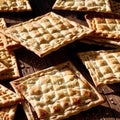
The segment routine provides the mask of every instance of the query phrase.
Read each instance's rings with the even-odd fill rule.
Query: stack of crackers
[[[94,32],[94,33],[85,37],[82,39],[80,39],[80,42],[84,42],[84,43],[100,45],[105,46],[109,46],[117,49],[112,50],[108,50],[92,51],[82,52],[78,53],[78,57],[82,60],[83,64],[85,65],[89,72],[93,80],[93,81],[97,87],[101,85],[116,83],[116,82],[120,82],[120,73],[119,75],[120,67],[120,41],[120,2],[113,0],[101,0],[103,1],[97,0],[93,0],[89,1],[81,0],[77,1],[77,0],[68,1],[64,0],[56,0],[55,4],[53,5],[53,9],[61,10],[66,10],[77,11],[82,12],[82,11],[86,12],[85,15],[85,19],[88,25],[88,27],[95,31]]]
[[[21,77],[20,76],[16,59],[14,51],[16,49],[21,46],[20,45],[18,42],[14,41],[10,38],[5,36],[4,34],[0,33],[0,79],[1,81],[15,79],[19,77]],[[13,120],[15,116],[15,114],[18,104],[22,102],[23,100],[23,98],[11,90],[1,84],[0,85],[0,120]],[[28,11],[32,10],[30,5],[28,1],[26,0],[7,0],[0,0],[0,12],[15,12]],[[7,27],[4,18],[0,18],[0,29],[5,29]]]
[[[11,48],[15,48],[13,47],[18,46],[18,44],[13,44],[16,43],[11,38],[7,38],[5,35],[1,34],[0,35],[0,80],[14,79],[20,77],[17,63],[14,51],[12,50],[14,49],[8,49]],[[6,28],[6,24],[4,18],[1,18],[0,21],[1,25],[0,23],[1,30],[2,29]],[[8,44],[5,42],[8,41],[10,43],[9,41],[11,41],[11,44]]]
[[[22,97],[20,97],[20,96],[9,89],[1,84],[0,85],[0,119],[3,120],[13,120],[15,115],[15,113],[18,103],[20,103],[22,101]]]
[[[0,79],[5,79],[14,78],[20,77],[13,49],[22,46],[33,52],[40,57],[44,57],[52,52],[57,50],[62,47],[77,40],[88,43],[100,44],[101,45],[119,47],[120,31],[120,18],[117,5],[119,5],[115,1],[103,0],[93,0],[89,1],[83,0],[56,0],[55,4],[53,5],[53,9],[62,10],[67,10],[83,12],[84,10],[86,13],[85,17],[87,24],[88,22],[88,27],[69,19],[57,14],[53,12],[46,13],[46,14],[15,25],[11,26],[7,28],[3,19],[1,19],[1,28],[0,33],[1,38],[0,43],[1,47],[0,52],[0,75]],[[44,120],[58,120],[67,118],[72,115],[78,114],[79,112],[87,110],[104,102],[104,98],[102,96],[82,75],[70,61],[68,61],[59,65],[44,69],[28,75],[9,82],[15,91],[14,99],[14,103],[11,102],[11,96],[6,100],[10,103],[6,110],[7,102],[3,105],[0,103],[1,107],[1,111],[7,111],[7,114],[14,113],[16,108],[16,104],[22,100],[21,103],[28,119],[29,120],[33,120],[37,119]],[[114,50],[109,50],[91,51],[80,53],[78,55],[88,70],[96,86],[115,83],[120,81],[120,52],[119,48]],[[16,0],[15,3],[10,0],[2,0],[0,6],[0,10],[3,10],[3,12],[11,11],[23,11],[32,9],[29,4],[27,0]],[[1,89],[7,91],[7,88],[4,88],[1,84]],[[12,93],[9,91],[10,94],[14,94]],[[14,119],[11,117],[10,120]]]

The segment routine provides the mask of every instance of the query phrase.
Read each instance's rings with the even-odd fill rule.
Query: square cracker
[[[103,13],[99,14],[93,13],[91,14],[89,14],[85,15],[85,18],[90,28],[94,29],[95,31],[94,35],[92,36],[95,37],[99,37],[113,39],[120,39],[120,32],[119,34],[120,28],[120,16],[116,14],[101,14]]]
[[[93,33],[93,30],[89,29],[89,28],[79,24],[75,22],[61,16],[52,12],[50,12],[46,14],[30,20],[13,26],[7,28],[0,32],[2,32],[7,36],[17,41],[22,45],[28,49],[32,51],[38,55],[38,56],[42,57],[60,48],[61,47],[65,46],[65,45],[83,37]]]
[[[15,113],[17,108],[17,105],[15,105],[13,106],[0,108],[0,120],[14,120]]]
[[[0,85],[0,108],[7,107],[11,107],[9,106],[15,105],[22,101],[22,97],[18,95],[14,92],[1,84]]]
[[[28,120],[33,120],[37,117],[35,116],[34,115],[31,108],[32,108],[30,104],[29,102],[28,104],[28,101],[24,99],[21,103],[22,106]],[[30,75],[26,75],[28,76],[24,76],[24,79],[17,79],[10,82],[11,85],[15,92],[22,97],[23,97],[19,91],[18,92],[17,85],[18,85],[25,81],[26,79],[30,77]],[[34,73],[33,72],[33,74],[34,74]],[[36,74],[36,73],[35,72],[35,74]]]
[[[31,11],[32,9],[28,0],[0,0],[0,12],[16,12],[27,11]]]
[[[18,89],[18,90],[25,98],[30,104],[32,106],[36,113],[38,118],[41,119],[47,120],[48,119],[54,120],[63,119],[80,112],[91,108],[92,107],[99,105],[104,101],[103,98],[96,90],[82,75],[73,65],[71,62],[65,62],[65,63],[45,69],[29,75],[18,79],[19,80],[24,81],[20,84],[18,84],[16,88]]]
[[[120,49],[116,49],[114,50],[106,50],[94,51],[82,52],[78,53],[78,55],[88,70],[92,78],[95,85],[98,86],[107,84],[111,84],[115,83],[120,82]]]
[[[17,63],[15,55],[13,51],[9,51],[5,49],[0,49],[0,59],[2,63],[6,66],[7,66],[8,70],[0,74],[0,80],[4,80],[16,78],[20,77],[20,76]]]
[[[103,12],[112,12],[110,2],[109,0],[56,0],[56,1],[52,8],[55,9],[60,10],[64,10],[79,11],[88,11]]]

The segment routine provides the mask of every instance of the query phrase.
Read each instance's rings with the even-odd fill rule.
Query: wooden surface
[[[44,57],[45,58],[40,58],[36,55],[30,51],[29,51],[23,47],[19,49],[15,50],[15,52],[21,77],[39,70],[64,62],[68,60],[70,60],[78,69],[87,79],[88,81],[92,83],[92,81],[90,77],[88,72],[77,56],[77,52],[83,51],[96,50],[107,49],[111,49],[113,48],[108,48],[96,45],[90,45],[82,43],[78,42],[80,41],[75,41],[75,42],[68,45]],[[103,95],[105,99],[105,103],[99,106],[93,108],[87,111],[82,112],[79,114],[71,117],[66,120],[120,120],[120,85],[119,83],[111,85],[107,85],[101,88],[97,88],[99,92]],[[0,17],[4,17],[7,23],[7,26],[9,26],[25,21],[38,16],[46,13],[50,11],[53,11],[64,16],[76,16],[79,20],[83,20],[84,22],[84,14],[86,13],[80,12],[60,11],[56,11],[51,9],[53,4],[54,4],[55,0],[29,0],[31,5],[33,9],[34,10],[30,12],[14,13],[0,13]],[[27,120],[27,119],[21,105],[19,105],[16,112],[15,119],[16,120]],[[9,84],[9,80],[8,80],[1,82],[1,83],[10,88],[12,87]]]

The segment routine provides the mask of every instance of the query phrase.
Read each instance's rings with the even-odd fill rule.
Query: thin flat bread
[[[1,32],[7,36],[12,38],[13,40],[17,41],[22,45],[28,49],[32,51],[38,55],[38,56],[42,57],[66,45],[67,44],[79,39],[83,38],[83,37],[93,33],[93,30],[89,29],[89,28],[79,24],[75,22],[63,17],[52,12],[50,12],[46,14],[30,20],[7,28],[2,31]]]
[[[88,11],[103,12],[112,12],[111,7],[110,1],[108,0],[56,0],[56,1],[53,6],[52,8],[55,9],[60,10],[64,10],[79,11]]]
[[[20,83],[22,84],[16,85],[18,90],[25,98],[30,104],[32,106],[36,113],[38,118],[46,120],[49,119],[53,120],[64,119],[72,115],[77,114],[82,111],[90,109],[92,107],[99,105],[104,101],[103,98],[96,90],[82,75],[73,65],[71,62],[65,62],[65,63],[42,70],[32,74],[28,75],[26,80],[26,76],[18,79],[25,82]]]
[[[8,67],[8,70],[7,71],[0,74],[0,80],[5,80],[12,79],[20,77],[20,76],[17,63],[15,55],[13,51],[10,51],[9,53],[9,51],[5,49],[1,49],[0,52],[0,59],[4,65]]]
[[[88,70],[95,85],[98,86],[107,84],[111,84],[115,83],[120,82],[120,49],[117,49],[113,50],[106,50],[94,51],[82,52],[78,53],[78,55]]]
[[[14,120],[15,114],[17,107],[17,105],[15,105],[13,106],[0,108],[0,120]]]
[[[85,15],[85,18],[90,28],[95,30],[95,32],[93,36],[94,37],[99,37],[113,39],[120,39],[120,31],[119,33],[120,29],[120,16],[116,14],[101,14],[103,13],[99,14],[101,13],[97,14],[96,13],[92,14],[89,14]]]
[[[32,9],[28,0],[0,0],[0,12],[18,12],[27,11],[31,11]]]
[[[4,34],[0,33],[0,46],[4,46],[6,48],[10,50],[14,50],[20,47],[20,44],[17,42],[8,37],[7,38]],[[0,18],[0,28],[3,29],[7,27],[6,24],[6,23],[4,18]]]
[[[17,49],[21,47],[20,43],[15,41],[9,37],[5,36],[4,34],[0,33],[0,40],[3,44],[4,48],[8,49],[10,51]]]
[[[22,97],[18,95],[14,92],[1,84],[0,85],[0,108],[7,107],[9,107],[13,105],[17,105],[18,103],[22,101]]]
[[[21,102],[21,104],[25,113],[28,120],[35,120],[35,117],[32,111],[31,106],[28,102],[28,101],[25,100]],[[24,76],[24,79],[17,79],[10,82],[11,85],[15,92],[22,97],[21,93],[18,91],[17,86],[18,85],[25,81],[28,77],[29,78],[30,75],[26,76]],[[33,74],[34,74],[34,73],[33,72]],[[36,74],[36,73],[35,72],[35,74]]]
[[[5,18],[0,18],[0,28],[2,29],[6,28],[6,23],[4,19]],[[3,42],[0,36],[0,45],[3,45]],[[1,32],[0,34],[1,36]]]
[[[0,18],[0,28],[4,28],[2,29],[6,28],[6,23],[4,18]]]

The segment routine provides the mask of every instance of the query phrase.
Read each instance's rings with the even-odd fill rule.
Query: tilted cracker
[[[22,23],[15,25],[5,29],[4,31],[0,31],[7,36],[8,36],[17,41],[22,45],[28,49],[32,51],[38,55],[38,56],[42,57],[66,45],[67,44],[72,42],[85,36],[92,33],[94,31],[90,29],[75,22],[63,17],[52,12],[50,12],[46,14]]]
[[[34,120],[35,116],[34,117],[33,113],[31,109],[31,105],[28,103],[29,102],[25,100],[21,102],[21,104],[25,113],[28,120]],[[21,93],[18,91],[17,86],[18,85],[25,81],[26,79],[30,77],[30,75],[26,76],[24,76],[24,79],[17,79],[10,82],[11,85],[15,92],[22,97]],[[36,74],[35,72],[34,74]]]
[[[119,34],[120,28],[120,16],[116,14],[98,14],[94,13],[96,14],[89,14],[85,15],[86,20],[90,28],[94,29],[95,31],[94,37],[110,38],[111,39],[120,39],[120,32]]]
[[[56,1],[52,8],[54,9],[61,10],[65,10],[80,11],[88,11],[103,12],[111,12],[111,8],[110,1],[108,0],[56,0]]]
[[[31,105],[35,111],[39,119],[44,120],[50,119],[53,120],[63,119],[80,112],[91,108],[102,103],[104,101],[102,96],[98,93],[94,87],[88,83],[88,82],[82,75],[73,65],[71,62],[67,62],[62,64],[45,69],[29,75],[28,74],[27,79],[23,77],[24,78],[19,78],[19,82],[21,80],[25,82],[23,82],[17,86],[18,91],[20,92]]]
[[[15,105],[22,101],[22,97],[18,95],[14,92],[1,84],[0,85],[0,108],[6,107],[10,107],[11,105]]]
[[[0,18],[0,28],[2,29],[6,28],[6,23],[4,19],[5,18]],[[0,35],[0,45],[3,45],[3,42]],[[1,36],[1,32],[0,34]]]
[[[9,79],[18,78],[20,76],[17,64],[16,58],[14,52],[12,51],[9,52],[9,51],[5,49],[1,49],[0,52],[0,59],[4,65],[8,67],[8,70],[7,71],[0,74],[0,80],[5,80]]]
[[[21,47],[20,43],[15,41],[9,37],[5,36],[4,34],[0,33],[0,42],[1,40],[5,48],[7,48],[9,50],[13,50],[17,49]]]
[[[16,12],[27,11],[31,11],[32,9],[28,0],[0,0],[0,12]]]
[[[114,50],[108,50],[92,51],[78,53],[78,55],[88,70],[92,78],[95,85],[98,86],[106,84],[111,84],[115,83],[120,82],[120,49]]]
[[[18,48],[20,45],[19,43],[15,41],[1,33],[0,34],[0,45],[1,45],[10,50],[14,50]],[[0,28],[3,29],[7,27],[6,24],[6,23],[4,18],[0,18]]]
[[[16,110],[17,106],[18,105],[15,105],[13,106],[0,108],[0,120],[14,120]]]

